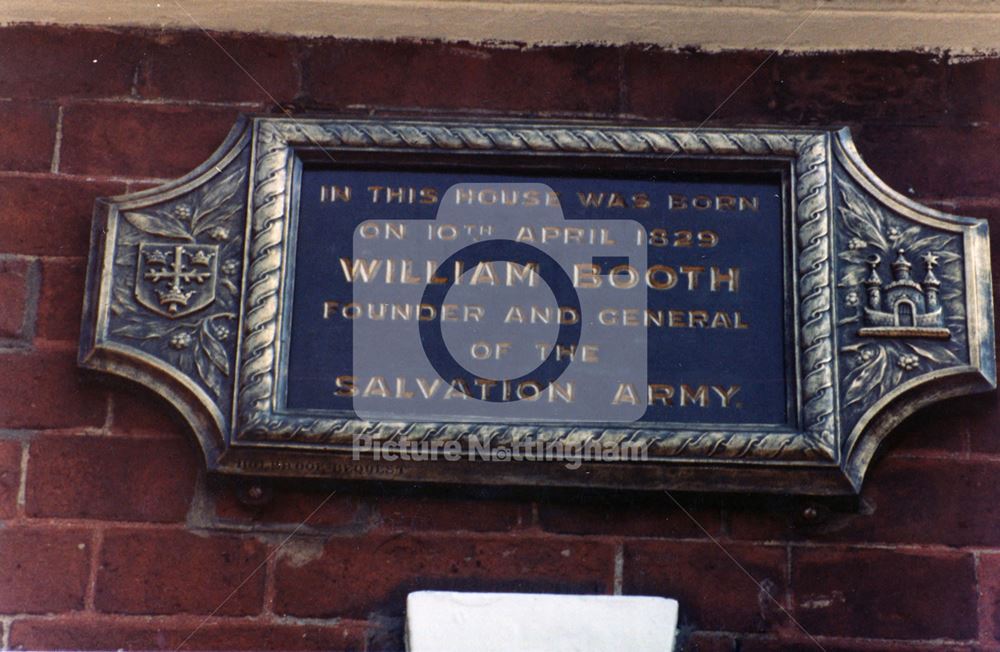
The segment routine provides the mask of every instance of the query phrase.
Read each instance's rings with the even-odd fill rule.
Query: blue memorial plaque
[[[80,351],[80,364],[136,380],[165,396],[190,423],[212,472],[243,475],[483,484],[833,494],[856,493],[878,445],[909,412],[940,398],[995,388],[996,367],[986,223],[922,207],[888,188],[861,162],[845,129],[678,129],[636,125],[455,122],[254,117],[242,119],[212,159],[182,179],[131,195],[98,201]]]
[[[785,370],[791,353],[783,301],[790,282],[785,276],[784,203],[780,176],[751,179],[718,175],[701,180],[631,179],[589,177],[529,177],[476,173],[306,169],[302,173],[294,263],[294,288],[288,333],[285,406],[291,410],[353,410],[352,397],[338,391],[337,380],[349,377],[355,392],[363,392],[372,378],[357,378],[352,371],[352,329],[358,325],[391,318],[392,304],[355,303],[351,266],[359,264],[350,247],[356,230],[364,222],[380,228],[416,220],[434,222],[449,187],[472,183],[501,188],[541,181],[560,197],[558,204],[567,223],[630,219],[643,227],[628,233],[647,250],[647,268],[663,270],[646,282],[648,303],[642,311],[600,306],[596,325],[626,340],[640,330],[646,339],[647,386],[622,389],[647,401],[651,390],[656,398],[645,410],[640,420],[653,423],[762,424],[789,427],[795,411],[788,403],[790,380]],[[383,406],[387,417],[407,408],[394,398],[397,375],[388,363],[381,375],[392,386]],[[419,273],[425,271],[427,258],[412,248],[426,243],[425,232],[408,245],[408,258]],[[376,265],[383,278],[391,257],[361,258],[361,265]],[[402,322],[398,332],[419,344],[419,334]],[[457,418],[462,416],[462,403],[452,401]],[[485,329],[482,319],[466,327]],[[533,306],[511,303],[526,312]],[[518,208],[511,208],[511,219],[517,220]]]

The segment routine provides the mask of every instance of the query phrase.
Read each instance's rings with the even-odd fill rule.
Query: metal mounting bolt
[[[259,479],[240,482],[236,487],[236,494],[237,498],[244,506],[253,507],[260,507],[269,504],[273,498],[273,490],[270,485],[266,480]]]

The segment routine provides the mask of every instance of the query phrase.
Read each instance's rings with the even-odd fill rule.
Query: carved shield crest
[[[210,244],[145,243],[140,243],[135,288],[135,294],[139,303],[156,313],[171,318],[179,318],[193,313],[211,304],[215,300],[216,291],[218,260],[218,245]]]

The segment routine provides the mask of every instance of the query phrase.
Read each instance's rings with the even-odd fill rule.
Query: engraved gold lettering
[[[612,405],[638,405],[639,403],[635,388],[631,383],[620,383],[612,401]]]
[[[653,289],[664,290],[668,290],[674,287],[678,280],[675,270],[671,267],[658,264],[648,268],[646,276],[648,285]]]
[[[435,395],[442,381],[436,378],[429,386],[424,378],[417,378],[416,382],[423,398],[428,399]]]
[[[688,312],[688,323],[690,328],[701,328],[705,327],[708,321],[708,312],[704,310],[693,310]]]
[[[365,283],[369,282],[374,278],[382,264],[381,259],[375,259],[368,261],[364,259],[360,259],[340,258],[340,264],[347,282],[353,283],[355,278],[359,278]]]
[[[436,189],[432,187],[425,187],[420,189],[420,203],[425,204],[433,204],[438,202],[438,194]]]
[[[465,381],[461,379],[454,379],[449,385],[442,399],[460,398],[464,400],[470,399],[471,391]]]
[[[712,389],[720,398],[722,403],[722,407],[730,407],[733,398],[740,390],[742,386],[736,385],[727,387],[714,385],[713,384]]]
[[[709,398],[709,390],[708,386],[700,385],[695,389],[686,384],[682,384],[680,394],[680,407],[692,404],[696,404],[702,407],[708,406]]]
[[[668,407],[673,405],[674,388],[670,385],[655,383],[648,384],[648,404],[651,405],[661,404]]]
[[[678,269],[681,273],[687,275],[688,279],[688,289],[693,290],[697,289],[699,285],[699,276],[703,273],[705,268],[702,266],[682,266]]]
[[[691,196],[678,193],[668,194],[667,206],[669,210],[681,210],[692,209],[700,212],[711,210],[722,212],[743,212],[747,211],[758,212],[760,204],[758,196],[737,196],[729,194],[709,195],[702,194]]]
[[[335,381],[336,388],[335,393],[336,396],[345,397],[352,397],[356,396],[357,390],[354,377],[349,375],[342,376],[338,376]]]
[[[581,204],[585,207],[602,207],[604,200],[604,193],[582,192],[577,192]]]
[[[574,265],[574,272],[573,283],[575,287],[584,288],[598,288],[601,284],[601,280],[599,276],[600,269],[598,265],[591,263],[578,263]]]
[[[333,203],[338,201],[349,202],[351,198],[351,186],[323,185],[320,188],[320,203]]]
[[[727,272],[720,272],[719,268],[714,266],[710,268],[710,283],[712,292],[719,291],[723,283],[728,285],[728,291],[732,293],[738,292],[739,288],[739,280],[740,272],[739,268],[729,267]]]
[[[381,398],[389,398],[390,395],[389,390],[384,377],[380,376],[372,376],[367,384],[362,394],[363,397],[369,397],[373,396]]]

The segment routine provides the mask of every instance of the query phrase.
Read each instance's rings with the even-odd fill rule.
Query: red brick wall
[[[925,54],[826,54],[767,58],[765,53],[672,53],[636,47],[500,49],[455,45],[216,37],[268,92],[262,91],[204,34],[14,27],[0,30],[0,519],[0,619],[3,643],[10,648],[175,648],[193,632],[189,648],[399,649],[404,594],[417,588],[640,593],[679,598],[687,650],[817,650],[789,614],[829,650],[1000,650],[1000,410],[996,394],[950,401],[908,420],[888,454],[873,467],[857,509],[836,509],[809,522],[797,502],[683,497],[698,526],[662,495],[645,496],[488,490],[420,491],[382,486],[342,487],[324,504],[330,485],[279,485],[272,505],[256,510],[241,507],[230,484],[204,475],[190,436],[159,401],[135,387],[99,385],[77,372],[74,361],[93,198],[146,187],[195,167],[221,142],[238,111],[269,111],[270,98],[302,107],[370,114],[392,111],[648,119],[695,125],[711,115],[715,124],[851,124],[867,162],[894,187],[937,208],[991,218],[1000,231],[1000,60],[961,61]]]

